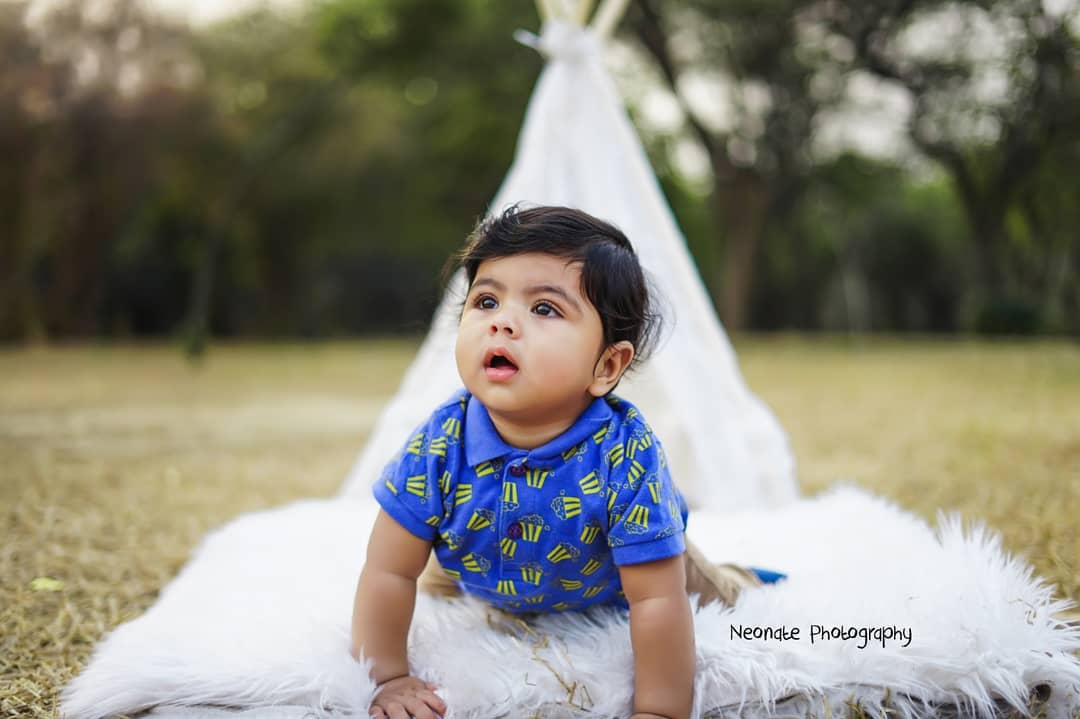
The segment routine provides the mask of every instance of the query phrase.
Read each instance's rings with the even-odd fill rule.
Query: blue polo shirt
[[[511,447],[500,438],[484,405],[462,389],[417,428],[397,458],[388,465],[372,490],[381,507],[412,534],[432,542],[440,564],[462,590],[510,612],[553,612],[582,609],[599,604],[628,605],[623,595],[617,567],[681,555],[689,507],[671,480],[663,449],[636,407],[612,395],[594,400],[566,432],[532,451]]]

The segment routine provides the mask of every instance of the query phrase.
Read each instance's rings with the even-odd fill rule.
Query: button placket
[[[520,496],[520,504],[517,515],[523,538],[518,544],[518,548],[516,560],[520,565],[535,565],[539,559],[538,551],[540,546],[535,535],[528,539],[524,539],[528,526],[521,520],[526,517],[535,518],[536,515],[544,515],[542,498],[544,490],[533,483],[523,481],[523,489]],[[533,465],[529,457],[525,457],[517,466],[519,474],[523,479],[540,468]]]
[[[510,578],[515,575],[522,560],[519,554],[522,547],[520,540],[524,532],[524,528],[517,519],[521,510],[521,487],[515,480],[525,475],[524,459],[509,459],[504,471],[503,480],[503,494],[500,506],[499,558],[503,576]],[[507,539],[515,544],[513,557],[507,557],[502,548]],[[513,490],[506,488],[509,481],[513,486]]]

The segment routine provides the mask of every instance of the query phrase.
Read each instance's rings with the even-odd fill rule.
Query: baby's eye
[[[474,305],[481,309],[494,309],[499,305],[493,296],[487,295],[483,295],[475,300]]]
[[[533,311],[542,316],[560,316],[559,311],[554,306],[547,302],[539,302],[534,306]]]

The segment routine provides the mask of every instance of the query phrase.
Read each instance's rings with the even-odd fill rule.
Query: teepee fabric
[[[735,355],[713,309],[678,228],[605,67],[599,39],[588,27],[550,19],[533,43],[548,60],[529,104],[513,165],[488,211],[494,215],[515,202],[573,206],[617,225],[630,239],[661,298],[667,330],[652,360],[620,384],[617,392],[638,405],[665,445],[675,480],[692,508],[723,512],[781,505],[797,496],[792,457],[783,431],[769,410],[750,392],[740,374]],[[458,272],[437,310],[430,332],[345,483],[342,495],[369,495],[370,486],[413,428],[460,385],[454,361],[457,314],[466,289],[463,273]]]

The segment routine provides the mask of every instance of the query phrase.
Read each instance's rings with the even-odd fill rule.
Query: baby
[[[468,293],[461,313],[455,356],[463,387],[421,425],[373,488],[381,509],[373,527],[355,597],[351,653],[372,659],[377,691],[369,713],[374,717],[430,719],[447,711],[434,686],[410,675],[406,646],[418,586],[436,594],[468,593],[512,614],[577,611],[610,603],[628,608],[634,660],[634,719],[689,717],[692,708],[695,647],[689,591],[733,603],[740,587],[760,583],[753,573],[727,565],[710,567],[684,540],[688,505],[671,480],[662,446],[636,406],[611,394],[625,372],[646,356],[656,336],[657,320],[636,254],[622,231],[581,211],[562,207],[513,208],[480,224],[459,257],[468,278]]]

